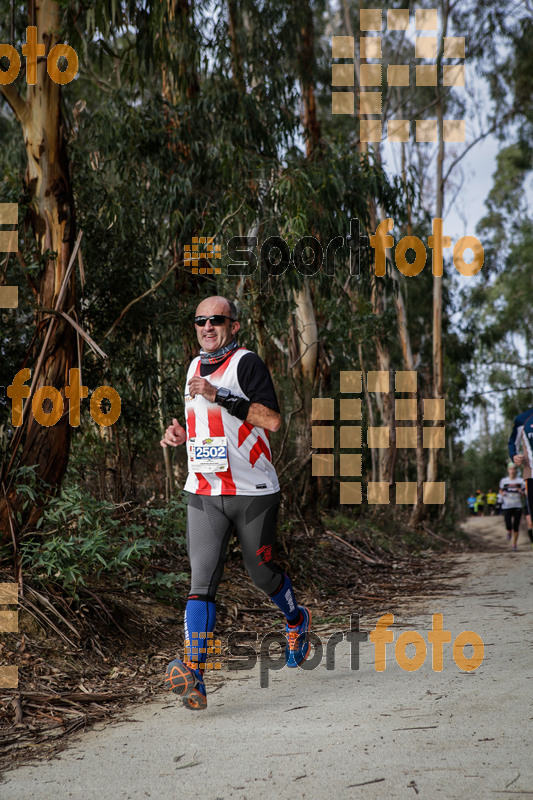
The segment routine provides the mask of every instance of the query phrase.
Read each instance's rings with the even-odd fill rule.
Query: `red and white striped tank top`
[[[187,444],[191,438],[205,439],[223,436],[227,438],[228,471],[209,473],[189,472],[184,491],[204,495],[267,495],[279,491],[279,484],[275,468],[272,463],[272,456],[267,432],[262,428],[254,426],[231,415],[223,408],[199,395],[192,399],[188,392],[188,384],[192,377],[200,375],[201,360],[199,356],[190,363],[186,379],[185,409]],[[212,373],[206,378],[215,386],[228,388],[233,395],[249,399],[240,386],[237,374],[237,366],[241,358],[250,352],[244,348],[239,348]]]

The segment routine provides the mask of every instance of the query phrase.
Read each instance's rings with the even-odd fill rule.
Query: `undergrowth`
[[[173,497],[163,507],[135,506],[131,503],[115,504],[97,499],[86,490],[78,486],[71,485],[63,488],[59,496],[49,499],[42,514],[34,526],[23,530],[19,536],[18,548],[23,574],[29,577],[34,586],[46,587],[53,584],[74,600],[79,600],[78,589],[106,578],[124,590],[137,588],[163,601],[174,599],[176,586],[188,580],[187,573],[174,571],[167,566],[176,556],[185,554],[186,505],[182,496]],[[17,477],[25,482],[16,484],[17,491],[24,495],[24,505],[36,503],[39,491],[32,468],[22,468]]]

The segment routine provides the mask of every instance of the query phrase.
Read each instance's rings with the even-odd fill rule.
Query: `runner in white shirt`
[[[500,481],[500,491],[503,496],[503,502],[502,507],[507,533],[507,539],[512,540],[511,544],[513,552],[517,550],[517,543],[519,527],[522,511],[522,497],[525,493],[525,481],[521,478],[517,478],[517,470],[515,464],[509,463],[508,470],[508,477],[504,478]]]
[[[185,609],[186,662],[176,659],[167,666],[166,687],[180,695],[187,708],[200,709],[207,707],[203,672],[215,624],[215,595],[223,572],[225,556],[233,527],[240,542],[246,567],[255,585],[268,594],[286,617],[286,664],[295,668],[307,658],[309,651],[308,633],[311,620],[310,610],[297,604],[290,579],[274,561],[275,534],[280,498],[279,484],[272,460],[268,431],[277,431],[281,423],[281,416],[271,377],[264,363],[256,354],[239,346],[236,337],[240,328],[235,305],[225,298],[214,296],[199,303],[194,321],[201,351],[188,368],[185,396],[186,431],[175,418],[161,441],[162,446],[176,446],[186,442],[189,472],[185,487],[188,494],[187,547],[191,566],[191,589]]]

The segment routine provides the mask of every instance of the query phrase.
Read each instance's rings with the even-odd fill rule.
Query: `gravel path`
[[[509,552],[501,519],[471,519],[466,528],[496,544],[491,551],[465,555],[459,559],[469,577],[453,579],[453,593],[425,598],[401,608],[383,608],[382,613],[394,613],[394,643],[404,630],[418,630],[428,646],[425,662],[414,672],[403,671],[395,659],[395,643],[386,645],[386,670],[375,670],[373,642],[361,643],[359,670],[350,669],[350,643],[337,644],[335,670],[326,670],[325,657],[315,669],[270,671],[268,688],[260,688],[259,667],[243,673],[229,672],[223,686],[209,693],[206,712],[189,712],[169,694],[123,714],[117,721],[79,735],[58,758],[6,772],[0,786],[1,800],[129,800],[189,798],[196,800],[315,798],[361,798],[365,800],[472,800],[533,798],[532,709],[533,683],[532,617],[533,551],[522,532],[518,553]],[[464,629],[476,632],[484,642],[484,661],[475,671],[464,672],[455,664],[451,644],[444,644],[442,672],[433,672],[428,632],[434,614],[443,614],[444,629],[451,631],[451,643]],[[361,628],[371,632],[378,617],[361,619]],[[464,657],[472,656],[473,647],[465,647]],[[409,645],[405,655],[414,655],[414,645]]]

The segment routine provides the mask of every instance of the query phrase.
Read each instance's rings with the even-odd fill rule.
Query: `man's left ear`
[[[232,324],[232,333],[235,334],[240,330],[240,324],[238,321],[234,321]]]

